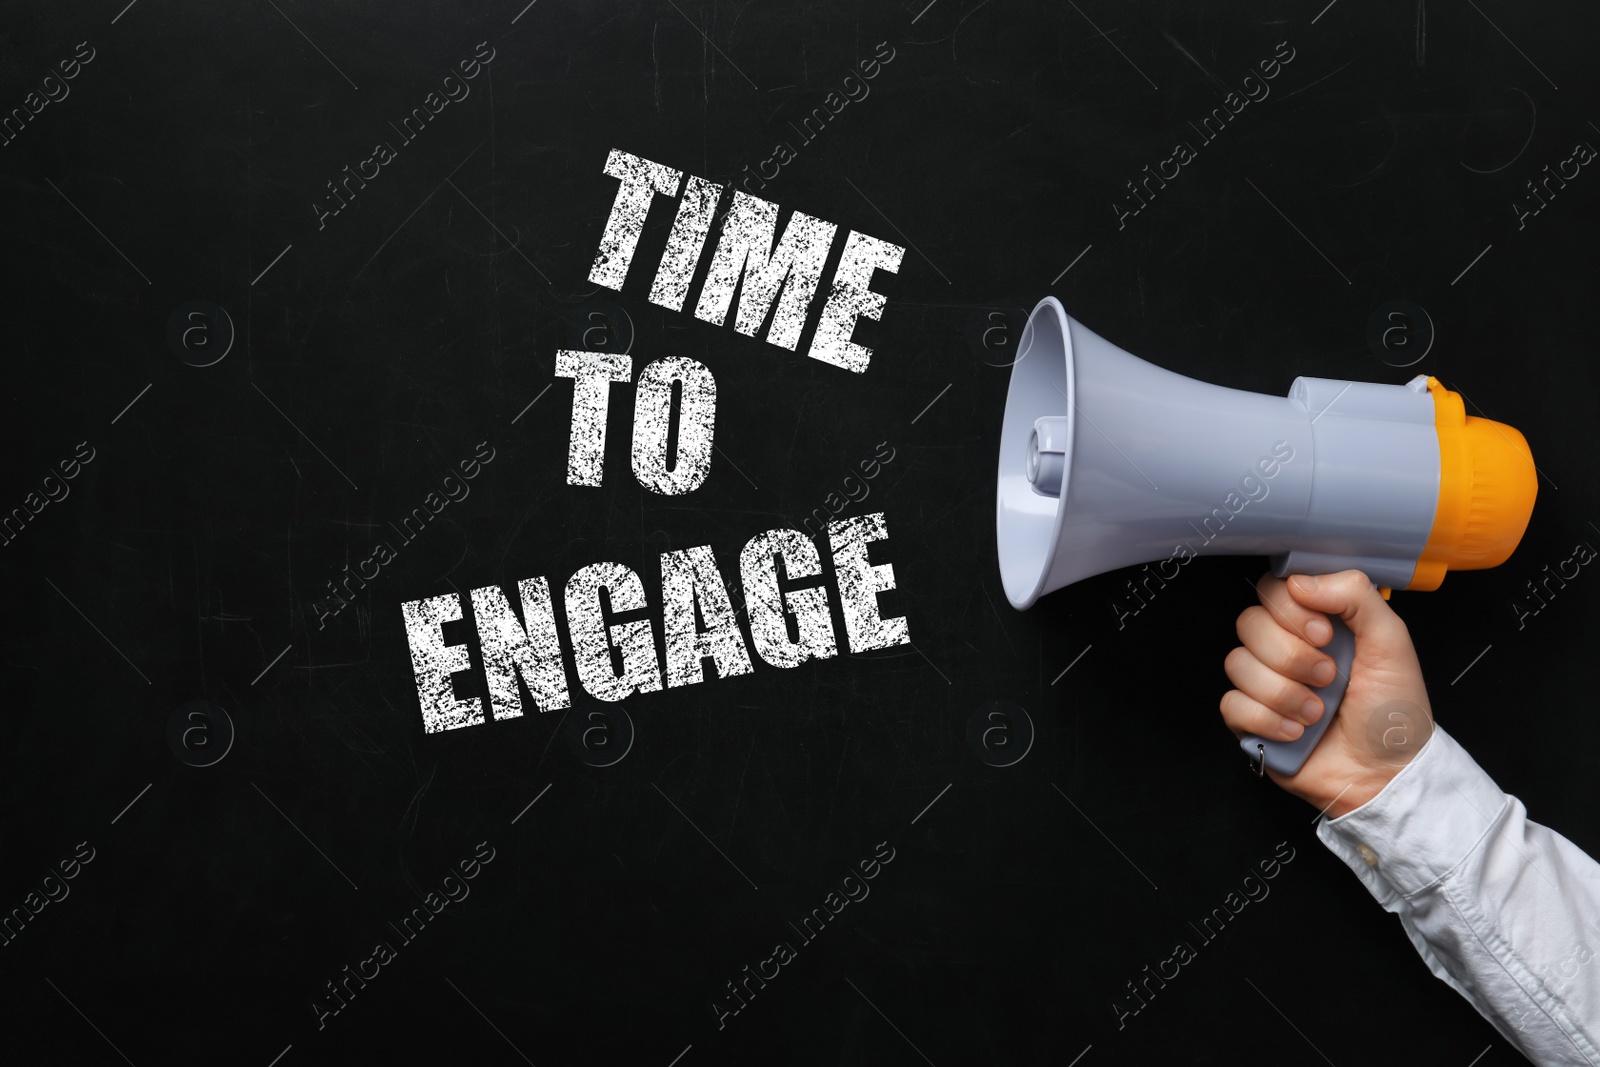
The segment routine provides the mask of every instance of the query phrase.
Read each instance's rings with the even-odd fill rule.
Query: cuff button
[[[1369,866],[1376,866],[1378,859],[1377,855],[1364,843],[1359,843],[1355,846],[1357,851]]]

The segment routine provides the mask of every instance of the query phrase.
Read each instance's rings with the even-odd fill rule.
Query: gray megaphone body
[[[997,536],[1000,571],[1007,598],[1019,610],[1072,582],[1124,567],[1203,555],[1265,555],[1278,576],[1359,569],[1382,589],[1436,589],[1447,570],[1497,566],[1512,553],[1528,524],[1537,487],[1532,458],[1523,436],[1511,426],[1465,415],[1460,397],[1424,375],[1401,386],[1299,377],[1284,398],[1212,385],[1155,367],[1106,341],[1066,314],[1058,300],[1048,296],[1032,311],[1013,365],[1002,430],[997,491]],[[1292,743],[1247,736],[1240,746],[1263,766],[1288,775],[1297,772],[1333,719],[1349,678],[1355,641],[1337,616],[1327,651],[1339,669],[1334,681],[1317,691],[1325,713]]]

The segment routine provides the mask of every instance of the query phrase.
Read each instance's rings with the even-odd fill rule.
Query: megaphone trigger
[[[1354,635],[1339,616],[1329,615],[1333,637],[1322,650],[1333,659],[1336,670],[1335,677],[1326,686],[1311,688],[1323,702],[1324,712],[1315,722],[1305,726],[1301,736],[1292,741],[1275,741],[1249,735],[1240,741],[1241,749],[1255,757],[1265,768],[1287,775],[1292,775],[1298,772],[1320,740],[1337,713],[1348,685],[1354,661],[1355,645]]]

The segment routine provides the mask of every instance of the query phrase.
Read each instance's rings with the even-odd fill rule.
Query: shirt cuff
[[[1398,898],[1412,896],[1435,884],[1470,855],[1501,818],[1510,799],[1447,732],[1436,725],[1433,734],[1416,755],[1372,800],[1336,819],[1320,819],[1316,832],[1324,844],[1347,864],[1386,908]]]

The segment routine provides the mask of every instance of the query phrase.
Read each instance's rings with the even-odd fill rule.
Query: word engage
[[[1552,180],[1563,190],[1566,186],[1566,180],[1573,180],[1581,173],[1580,168],[1595,158],[1596,151],[1586,143],[1579,143],[1574,147],[1572,156],[1557,164],[1557,173],[1551,173],[1551,167],[1547,164],[1543,169],[1545,176],[1536,186],[1534,179],[1527,180],[1526,185],[1531,198],[1526,207],[1522,201],[1514,201],[1511,207],[1518,220],[1520,230],[1525,228],[1526,220],[1537,215],[1547,206],[1547,198],[1553,200],[1557,190],[1551,187]],[[1540,196],[1541,185],[1546,195]]]
[[[795,210],[775,245],[779,205],[735,189],[693,315],[718,327],[724,323],[736,289],[740,298],[733,328],[753,338],[771,315],[766,342],[796,351],[838,227]],[[648,299],[659,306],[681,312],[703,254],[716,209],[725,187],[690,174],[685,184],[682,171],[613,148],[603,171],[620,182],[588,280],[610,289],[621,290],[656,193],[675,198],[684,185],[679,205]],[[852,229],[848,236],[806,355],[859,374],[867,369],[872,350],[850,340],[858,317],[879,320],[887,297],[868,288],[877,268],[897,274],[905,249]]]
[[[1537,583],[1532,579],[1526,580],[1525,587],[1538,606],[1534,607],[1524,601],[1512,600],[1509,605],[1516,617],[1519,631],[1525,627],[1527,618],[1537,615],[1548,606],[1547,600],[1553,600],[1558,590],[1566,587],[1566,580],[1576,579],[1580,572],[1580,568],[1595,559],[1595,550],[1585,542],[1576,545],[1573,554],[1558,565],[1554,574],[1547,563],[1542,569],[1546,577]],[[1539,593],[1541,587],[1546,595],[1541,597]],[[1550,588],[1553,580],[1557,589]]]
[[[1249,503],[1265,499],[1271,491],[1267,484],[1295,455],[1295,449],[1287,441],[1278,441],[1273,446],[1270,454],[1259,457],[1254,467],[1247,469],[1238,482],[1239,492],[1227,492],[1221,507],[1212,509],[1212,513],[1201,521],[1204,530],[1189,523],[1208,543],[1220,534],[1232,517],[1242,512]],[[1140,583],[1142,587],[1152,600],[1158,590],[1165,587],[1165,581],[1176,577],[1181,566],[1198,554],[1186,541],[1175,546],[1173,555],[1155,564],[1159,576],[1149,574],[1151,563],[1140,568],[1147,573]],[[1148,605],[1131,578],[1125,582],[1127,591],[1138,603],[1138,608],[1113,599],[1110,606],[1117,616],[1120,630],[1125,628],[1127,618],[1138,614]],[[1159,589],[1152,591],[1148,585],[1153,576]],[[1163,571],[1169,564],[1172,568],[1171,573]]]
[[[401,605],[425,729],[429,733],[484,724],[486,702],[496,721],[523,715],[520,681],[542,712],[569,708],[569,684],[548,580],[538,577],[519,581],[520,621],[499,585],[472,589],[470,598],[488,697],[457,697],[452,675],[472,668],[469,645],[446,645],[442,625],[463,619],[460,593],[410,601]],[[602,562],[583,567],[567,581],[564,597],[565,621],[578,678],[586,692],[599,700],[612,701],[663,689],[662,670],[652,619],[614,620],[649,608],[640,576],[622,563]],[[776,528],[754,536],[740,552],[740,571],[751,639],[762,661],[784,669],[838,654],[826,587],[781,588],[776,567],[780,559],[786,581],[818,577],[823,572],[816,546],[797,530]],[[661,612],[668,689],[703,682],[703,660],[710,657],[719,678],[752,673],[751,658],[710,546],[661,553]],[[892,565],[870,565],[867,544],[888,537],[883,512],[829,523],[828,535],[844,627],[852,654],[911,642],[905,617],[881,618],[876,594],[895,588]]]
[[[1262,80],[1257,80],[1254,75],[1246,75],[1240,83],[1244,96],[1230,89],[1223,98],[1221,107],[1213,108],[1209,115],[1202,119],[1199,127],[1189,124],[1199,137],[1203,146],[1215,140],[1231,120],[1242,112],[1249,103],[1265,101],[1271,90],[1267,83],[1281,73],[1281,67],[1290,64],[1297,54],[1286,40],[1275,45],[1274,58],[1261,60],[1258,64]],[[1150,186],[1153,180],[1160,189],[1180,175],[1182,167],[1197,157],[1197,152],[1187,141],[1174,145],[1172,155],[1157,164],[1155,174],[1147,164],[1143,170],[1145,176],[1140,182],[1149,199],[1154,199],[1157,191]],[[1113,211],[1117,215],[1119,231],[1125,228],[1127,219],[1138,214],[1148,205],[1133,179],[1125,183],[1132,196],[1125,203],[1112,203]]]
[[[401,940],[402,945],[412,942],[433,917],[439,915],[451,903],[460,904],[471,893],[466,883],[481,874],[482,867],[495,859],[496,851],[485,841],[475,845],[474,858],[459,861],[460,879],[453,872],[442,879],[439,891],[429,890],[422,898],[422,907],[414,907],[408,916],[403,918],[399,927],[389,924]],[[309,1004],[321,1030],[325,1028],[327,1018],[337,1015],[348,1006],[347,998],[353,1000],[356,992],[382,973],[381,968],[397,958],[397,950],[387,941],[378,941],[374,947],[372,955],[360,961],[353,973],[348,963],[341,969],[342,978],[330,979],[325,984],[326,992],[338,1006],[328,1008],[313,998]],[[339,995],[342,987],[345,996]]]
[[[1223,900],[1223,907],[1214,908],[1198,927],[1191,925],[1207,944],[1215,940],[1230,921],[1238,916],[1249,903],[1265,901],[1271,889],[1252,873],[1242,880],[1243,896],[1237,891],[1230,891]],[[1162,989],[1181,973],[1181,967],[1197,958],[1196,950],[1186,941],[1180,941],[1174,947],[1172,955],[1156,964],[1156,974],[1146,964],[1141,984],[1148,998],[1153,1000],[1157,990],[1150,987],[1152,982]],[[1285,866],[1295,858],[1295,850],[1284,841],[1275,846],[1275,858],[1258,861],[1262,879],[1269,881],[1281,873],[1281,866]],[[1125,1006],[1114,1000],[1111,1006],[1118,1019],[1118,1030],[1124,1029],[1126,1017],[1138,1014],[1148,1006],[1131,979],[1125,984],[1137,1007]],[[1171,972],[1167,971],[1167,965],[1173,965]],[[1212,932],[1213,922],[1217,929]]]
[[[481,472],[482,466],[489,464],[498,454],[486,441],[475,446],[474,459],[459,460],[460,480],[453,473],[442,478],[440,486],[444,493],[443,497],[436,491],[431,491],[423,498],[423,506],[414,508],[401,522],[400,527],[391,526],[402,539],[402,544],[408,544],[421,534],[423,528],[451,502],[460,503],[472,492],[467,484]],[[371,554],[356,564],[356,573],[352,575],[349,563],[343,567],[344,576],[338,588],[332,579],[326,583],[332,600],[313,601],[313,608],[318,614],[319,630],[324,629],[327,620],[340,614],[355,598],[355,592],[366,588],[366,583],[375,580],[383,567],[398,557],[395,549],[386,541],[379,541]]]
[[[438,91],[430,91],[424,98],[421,106],[413,108],[409,115],[402,119],[400,128],[390,124],[402,138],[402,145],[410,145],[428,123],[451,103],[464,101],[472,90],[466,83],[481,73],[480,63],[486,67],[496,55],[495,50],[485,40],[477,45],[474,54],[476,58],[458,61],[461,79],[449,74],[441,80],[442,97]],[[388,141],[374,145],[373,154],[356,165],[356,174],[347,163],[342,169],[343,179],[337,179],[350,200],[354,199],[357,191],[366,188],[366,181],[373,181],[381,174],[381,168],[397,158],[397,152]],[[324,229],[328,218],[338,215],[348,204],[335,185],[335,179],[326,183],[331,196],[328,207],[319,202],[311,204],[318,221],[318,230]],[[353,180],[357,188],[350,187]]]
[[[801,948],[815,939],[831,919],[838,916],[850,902],[863,902],[871,892],[866,882],[876,877],[895,857],[896,851],[885,841],[875,845],[874,858],[858,861],[860,877],[853,871],[840,879],[838,888],[827,893],[821,906],[812,909],[797,928],[792,922],[788,924],[802,940]],[[727,1019],[740,1013],[757,994],[752,982],[760,989],[766,988],[766,982],[778,978],[782,968],[797,957],[796,949],[786,940],[776,944],[771,955],[759,962],[754,973],[748,964],[742,968],[743,997],[733,980],[725,983],[728,993],[738,1007],[730,1007],[713,1000],[710,1006],[717,1019],[719,1030],[725,1028]]]
[[[840,86],[844,93],[831,89],[823,99],[823,106],[817,107],[801,120],[797,128],[791,120],[788,124],[798,136],[800,145],[813,143],[833,118],[837,116],[851,103],[862,103],[870,94],[868,83],[880,73],[882,68],[896,57],[896,50],[886,41],[877,43],[873,59],[859,60],[860,81],[853,75],[844,76]],[[742,168],[745,176],[740,185],[749,194],[752,180],[763,190],[767,181],[774,180],[782,167],[797,158],[797,153],[787,142],[781,141],[774,146],[772,154],[757,165],[759,176],[750,172],[748,163]],[[772,173],[767,173],[767,165],[772,165]],[[817,129],[812,130],[813,121]]]
[[[64,882],[74,879],[81,871],[81,865],[86,865],[96,857],[96,851],[86,841],[76,844],[73,858],[59,861],[60,879],[52,872],[41,879],[39,890],[29,890],[23,901],[23,906],[14,908],[0,923],[0,936],[4,938],[3,945],[7,946],[19,936],[23,928],[50,903],[64,901],[71,891]]]
[[[23,507],[13,508],[9,515],[0,520],[0,538],[4,539],[0,544],[8,545],[19,536],[25,525],[51,502],[62,502],[71,492],[67,484],[81,472],[81,465],[86,465],[94,459],[97,453],[86,440],[75,445],[74,458],[60,460],[57,465],[61,475],[60,481],[53,474],[45,476],[40,483],[44,496],[35,491],[28,492],[23,501]],[[14,523],[16,528],[14,533],[11,527]]]
[[[97,53],[85,40],[76,46],[72,58],[59,61],[57,65],[61,75],[61,81],[53,75],[47,75],[42,79],[38,90],[30,90],[23,99],[23,107],[14,108],[0,122],[0,144],[8,145],[19,136],[23,129],[52,102],[58,103],[65,100],[72,90],[65,84],[80,73],[81,65],[86,65],[96,57]]]

